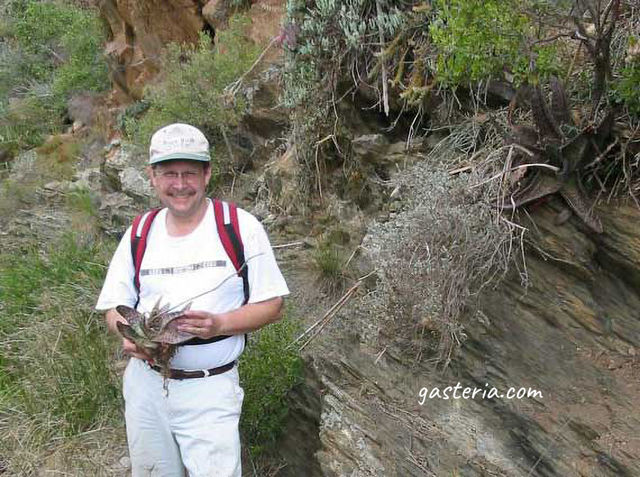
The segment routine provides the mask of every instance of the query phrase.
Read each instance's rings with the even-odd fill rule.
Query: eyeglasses
[[[169,182],[178,182],[180,178],[185,182],[189,183],[193,183],[202,176],[202,171],[185,171],[181,172],[171,171],[159,171],[155,175],[164,181]]]

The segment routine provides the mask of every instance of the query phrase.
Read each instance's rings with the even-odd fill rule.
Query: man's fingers
[[[123,352],[127,355],[141,359],[146,360],[150,359],[150,357],[144,350],[139,348],[135,343],[123,337],[122,349],[123,347]]]
[[[176,321],[176,323],[179,328],[188,327],[200,327],[204,326],[204,321],[201,319],[182,318]]]
[[[178,327],[179,332],[180,331],[185,332],[198,335],[198,334],[203,332],[205,329],[204,327],[195,325],[182,325]]]
[[[208,312],[203,310],[191,310],[191,309],[185,311],[182,316],[179,320],[188,319],[190,318],[199,320],[204,319],[211,317],[211,313]]]

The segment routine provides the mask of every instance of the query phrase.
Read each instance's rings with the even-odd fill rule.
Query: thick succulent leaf
[[[122,336],[131,341],[135,342],[140,338],[131,327],[131,326],[125,324],[121,322],[116,323],[118,331],[120,332]]]
[[[556,77],[551,77],[549,83],[551,91],[551,112],[555,120],[558,125],[571,125],[572,123],[570,111],[566,95],[564,86],[560,80]]]
[[[521,188],[517,190],[509,197],[503,197],[498,206],[505,210],[511,210],[532,202],[548,195],[559,192],[562,187],[562,182],[556,177],[536,171],[530,174],[529,178],[525,178],[526,182]]]
[[[144,321],[144,316],[132,308],[122,305],[118,305],[115,310],[124,318],[125,318],[130,325],[134,326]]]
[[[192,334],[178,331],[177,326],[175,322],[170,322],[164,329],[160,334],[153,339],[153,341],[158,342],[170,344],[177,344],[182,343],[196,337]]]
[[[162,299],[162,297],[160,296],[154,305],[151,311],[150,315],[151,317],[156,316],[160,313],[160,303]]]
[[[144,348],[148,351],[152,351],[158,347],[158,343],[156,343],[148,339],[144,336],[137,333],[132,327],[121,322],[117,322],[116,325],[120,334],[130,341],[134,342],[137,345],[142,348]]]
[[[132,327],[121,322],[119,322],[115,325],[117,325],[118,331],[127,339],[133,342],[137,345],[144,348],[152,350],[158,347],[158,344],[137,333]]]
[[[180,310],[169,313],[163,316],[160,331],[153,339],[153,341],[174,344],[181,343],[195,337],[191,334],[178,331],[175,325],[174,320],[184,315],[184,312],[190,309],[192,302],[189,302],[185,307]]]
[[[561,190],[560,192],[562,196],[576,214],[582,219],[584,223],[597,233],[603,233],[603,228],[602,223],[599,217],[593,212],[593,203],[589,201],[585,195],[580,189],[576,180],[571,179],[567,182]]]
[[[190,309],[192,302],[189,302],[185,307],[180,310],[165,314],[162,318],[160,329],[161,333],[171,322],[180,317],[183,316],[184,312]]]

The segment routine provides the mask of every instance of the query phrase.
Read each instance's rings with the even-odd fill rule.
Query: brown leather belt
[[[232,369],[236,363],[236,360],[222,366],[205,370],[200,370],[188,371],[177,369],[169,369],[169,378],[180,380],[196,378],[202,378],[223,373]],[[150,365],[151,369],[162,374],[162,369],[159,367],[154,365]]]

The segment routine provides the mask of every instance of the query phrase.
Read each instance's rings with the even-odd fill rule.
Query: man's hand
[[[178,331],[189,333],[201,338],[206,339],[223,334],[222,330],[223,324],[223,319],[222,315],[199,310],[188,310],[184,312],[183,316],[175,320]]]
[[[124,354],[143,360],[149,361],[153,361],[152,359],[143,348],[138,347],[135,343],[125,338],[122,338],[122,346]]]
[[[122,347],[124,354],[144,360],[151,360],[150,356],[147,354],[145,350],[139,347],[133,342],[123,337],[122,338]],[[108,328],[119,336],[122,336],[118,330],[117,323],[121,322],[128,325],[127,321],[114,309],[107,310],[106,317]]]
[[[201,338],[206,339],[221,335],[235,335],[242,334],[256,330],[270,323],[277,321],[281,316],[283,301],[282,297],[278,297],[256,303],[247,304],[233,311],[217,314],[199,310],[188,310],[179,318],[175,320],[178,331],[189,333]]]

